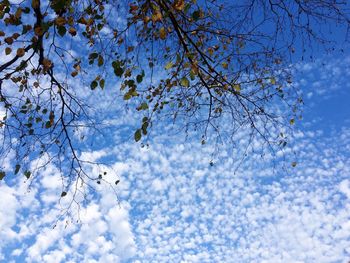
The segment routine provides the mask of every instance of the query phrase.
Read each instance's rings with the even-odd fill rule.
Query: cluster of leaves
[[[302,100],[293,88],[292,77],[285,67],[288,57],[313,39],[324,43],[326,39],[321,38],[321,23],[349,25],[348,11],[345,4],[331,0],[291,1],[277,1],[173,0],[136,0],[132,2],[109,0],[75,0],[25,1],[15,4],[7,0],[0,0],[0,50],[5,56],[0,65],[0,100],[5,112],[0,121],[2,146],[0,153],[1,158],[13,151],[22,166],[15,166],[15,174],[22,170],[28,179],[32,174],[25,163],[34,157],[50,153],[49,161],[56,160],[59,165],[65,164],[62,172],[70,183],[73,178],[99,180],[84,172],[77,145],[72,133],[83,122],[91,128],[94,124],[85,111],[86,106],[72,88],[76,82],[93,90],[103,89],[114,79],[120,81],[120,91],[125,101],[144,114],[140,126],[134,133],[134,140],[138,141],[148,134],[148,129],[159,114],[184,121],[186,129],[192,127],[201,131],[204,139],[210,129],[220,133],[220,118],[228,116],[231,120],[233,133],[241,127],[251,127],[252,134],[257,134],[265,138],[268,144],[287,145],[284,133],[276,135],[271,132],[271,126],[283,124],[279,115],[271,105],[275,103],[283,104],[292,109],[287,121],[293,126]],[[7,174],[0,169],[0,180]]]

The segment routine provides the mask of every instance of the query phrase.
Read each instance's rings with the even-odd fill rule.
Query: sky
[[[5,262],[335,262],[348,262],[350,257],[350,109],[347,104],[350,97],[350,56],[335,56],[296,65],[297,82],[305,96],[305,108],[302,121],[297,121],[292,142],[283,153],[277,152],[275,157],[268,154],[263,156],[256,150],[262,145],[258,138],[253,142],[254,148],[242,162],[242,150],[248,139],[244,130],[236,135],[237,147],[223,143],[218,146],[212,142],[202,145],[195,133],[187,136],[177,132],[175,126],[161,124],[153,128],[148,148],[133,142],[132,136],[128,135],[138,120],[128,110],[123,117],[111,118],[110,130],[103,135],[96,135],[96,141],[107,139],[107,144],[100,148],[93,144],[89,151],[82,154],[93,160],[107,159],[111,166],[102,168],[108,172],[106,181],[120,180],[115,192],[105,183],[96,186],[97,191],[88,191],[79,208],[74,207],[74,220],[60,217],[63,208],[67,206],[69,198],[58,199],[63,188],[57,168],[52,164],[47,165],[38,177],[37,183],[28,188],[28,183],[18,180],[13,183],[0,182],[0,219],[0,261]],[[102,101],[108,102],[108,93],[102,93]],[[298,161],[295,169],[290,165],[292,161]],[[100,172],[91,168],[91,173]]]
[[[0,181],[0,262],[46,262],[50,263],[69,262],[107,263],[128,262],[330,262],[350,262],[350,55],[336,52],[328,55],[319,54],[314,61],[297,62],[293,65],[296,85],[302,91],[305,102],[302,120],[297,120],[289,143],[283,151],[276,152],[275,156],[264,150],[263,141],[256,137],[252,142],[245,158],[244,156],[249,137],[246,130],[240,130],[231,141],[216,143],[214,138],[209,138],[206,144],[202,146],[200,136],[192,131],[185,135],[178,125],[161,122],[153,127],[146,146],[134,142],[133,133],[141,118],[134,111],[125,109],[121,98],[112,97],[108,88],[98,93],[86,93],[86,98],[94,108],[94,113],[106,122],[100,133],[92,133],[88,130],[80,130],[77,136],[86,135],[88,139],[80,156],[93,161],[104,161],[107,165],[85,167],[92,174],[107,173],[100,185],[94,185],[77,194],[78,205],[71,198],[74,188],[67,189],[67,197],[61,198],[62,182],[58,168],[51,162],[37,175],[33,185],[29,181],[8,179]],[[0,164],[9,170],[14,156],[10,156]],[[70,217],[62,216],[70,204],[72,213]],[[32,167],[39,165],[45,160],[33,160]],[[118,185],[112,188],[108,182],[113,184],[118,179]]]

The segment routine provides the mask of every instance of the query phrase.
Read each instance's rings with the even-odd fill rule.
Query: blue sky
[[[42,171],[36,184],[28,192],[28,185],[19,180],[9,188],[3,181],[0,186],[2,195],[0,202],[0,229],[2,240],[0,247],[0,259],[4,262],[332,262],[347,262],[350,258],[350,124],[350,110],[347,104],[350,94],[349,80],[350,72],[350,56],[335,56],[295,65],[297,69],[296,84],[300,86],[305,98],[305,108],[303,120],[297,122],[292,142],[283,153],[277,153],[278,158],[266,154],[263,158],[258,151],[251,151],[246,159],[238,166],[243,147],[247,140],[246,132],[242,131],[236,135],[237,147],[227,144],[219,144],[219,151],[214,154],[214,144],[210,142],[203,146],[195,133],[185,136],[172,132],[176,127],[160,124],[154,128],[148,148],[134,142],[130,133],[139,120],[132,113],[124,110],[124,117],[115,119],[110,112],[116,112],[120,106],[110,104],[108,91],[101,94],[101,110],[109,108],[110,121],[103,137],[109,141],[101,148],[97,142],[88,152],[81,153],[93,160],[106,159],[112,166],[100,168],[109,172],[106,180],[114,181],[117,177],[121,181],[116,188],[120,204],[115,194],[107,184],[97,186],[98,194],[87,191],[87,201],[81,203],[78,222],[57,221],[61,208],[66,206],[70,198],[65,198],[58,203],[61,186],[57,168],[50,164]],[[255,150],[262,146],[257,138],[253,143]],[[98,168],[90,167],[92,173],[99,173]],[[290,165],[295,159],[298,163],[294,169]],[[101,135],[96,135],[95,139],[98,143]],[[209,166],[211,160],[215,165]]]
[[[93,186],[97,191],[82,187],[75,198],[80,202],[71,206],[72,218],[60,218],[72,199],[73,187],[67,190],[68,195],[60,200],[62,182],[58,168],[51,162],[36,176],[35,184],[30,185],[27,181],[7,178],[0,182],[0,262],[114,262],[347,262],[350,258],[350,54],[337,52],[327,55],[320,53],[314,54],[315,61],[296,62],[293,66],[295,73],[294,83],[302,91],[305,102],[302,120],[297,120],[290,142],[283,151],[277,151],[275,156],[265,150],[263,143],[259,138],[255,138],[248,149],[247,157],[242,159],[249,140],[247,131],[242,129],[232,139],[235,144],[223,141],[218,144],[210,136],[206,145],[201,145],[200,135],[192,131],[187,134],[180,130],[181,123],[175,124],[160,122],[152,128],[147,148],[134,142],[133,133],[140,123],[141,115],[125,108],[121,97],[112,96],[112,87],[90,93],[89,88],[82,86],[76,88],[94,108],[90,113],[103,122],[100,133],[94,133],[88,129],[82,129],[76,132],[77,138],[85,135],[86,140],[81,144],[81,157],[93,161],[105,161],[108,165],[93,166],[86,165],[86,170],[93,175],[106,171],[105,182]],[[0,160],[1,167],[9,170],[15,157],[10,154],[7,159]],[[33,160],[32,168],[45,160]],[[107,182],[113,184],[117,180],[121,182],[112,189]],[[296,168],[291,167],[292,162],[297,162]],[[223,123],[223,127],[228,127],[230,123]]]

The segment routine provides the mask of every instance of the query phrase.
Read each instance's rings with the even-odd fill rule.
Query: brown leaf
[[[46,59],[43,59],[43,64],[45,72],[46,71],[52,67],[52,62],[48,59],[44,58]]]
[[[13,44],[13,38],[12,37],[8,37],[4,39],[5,43],[9,45]]]
[[[57,17],[55,21],[56,25],[60,26],[64,26],[66,23],[66,19],[63,17]]]
[[[73,36],[75,36],[77,33],[76,29],[72,27],[69,29],[69,33]]]
[[[19,48],[19,50],[18,48],[16,53],[18,57],[21,57],[25,55],[25,51],[24,48]]]
[[[173,8],[179,11],[182,11],[184,9],[185,5],[185,1],[183,0],[176,0],[174,3],[173,7],[175,7]]]

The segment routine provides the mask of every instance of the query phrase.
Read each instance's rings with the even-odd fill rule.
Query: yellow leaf
[[[8,55],[12,52],[12,49],[8,47],[6,47],[5,50],[5,54]]]
[[[146,24],[150,21],[150,17],[146,16],[143,18],[143,22]]]
[[[226,69],[228,68],[228,63],[226,62],[222,62],[222,66],[225,70]]]
[[[180,85],[185,87],[189,87],[190,85],[190,84],[189,80],[185,77],[183,77],[180,81]]]
[[[71,74],[72,77],[74,77],[79,73],[77,71],[73,71]]]
[[[152,18],[152,20],[154,23],[162,20],[162,15],[160,11],[158,10],[157,10],[153,13]]]
[[[173,67],[173,63],[171,61],[167,63],[165,67],[166,70],[168,70]]]
[[[276,79],[275,78],[271,78],[270,81],[272,85],[275,85],[276,83]]]
[[[234,84],[233,87],[235,91],[240,92],[241,90],[241,85],[239,84]]]
[[[159,33],[159,37],[163,40],[165,40],[167,35],[167,32],[165,28],[163,26],[161,29],[160,27]]]

